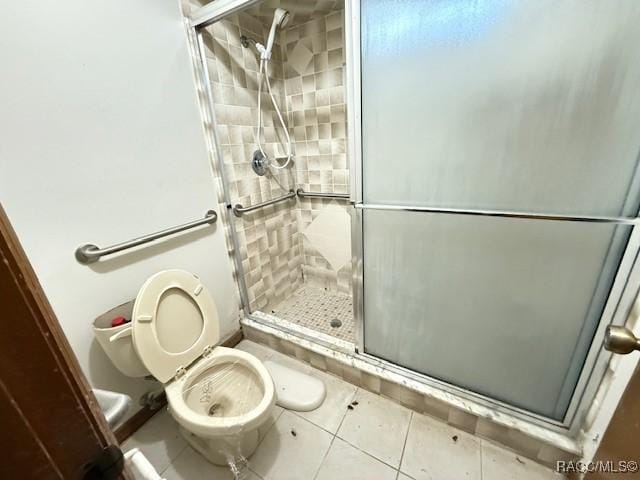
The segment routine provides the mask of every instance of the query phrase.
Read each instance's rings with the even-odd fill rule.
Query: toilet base
[[[259,435],[257,429],[251,430],[238,435],[223,436],[210,438],[200,437],[188,431],[182,427],[179,427],[180,432],[190,445],[210,462],[216,465],[223,466],[229,466],[243,464],[253,454],[258,444],[258,439]]]

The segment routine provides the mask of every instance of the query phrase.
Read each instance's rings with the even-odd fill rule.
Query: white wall
[[[3,65],[0,91],[0,199],[20,239],[87,377],[94,386],[128,393],[136,398],[150,386],[145,380],[127,378],[117,372],[92,337],[91,320],[108,309],[134,297],[146,277],[165,268],[182,268],[198,274],[217,300],[223,336],[238,328],[238,299],[221,223],[85,267],[74,260],[74,249],[85,241],[104,246],[203,216],[209,208],[219,209],[201,124],[185,33],[177,0],[67,0],[63,2],[6,2],[0,20],[0,55]]]

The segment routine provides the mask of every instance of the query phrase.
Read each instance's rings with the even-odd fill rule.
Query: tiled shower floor
[[[349,342],[355,343],[355,335],[352,296],[311,286],[303,285],[290,296],[280,303],[271,307],[267,312],[285,320],[324,334],[330,335]],[[341,326],[335,327],[331,326],[331,322],[337,319]]]

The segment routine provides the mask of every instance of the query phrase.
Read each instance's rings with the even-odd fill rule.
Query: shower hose
[[[292,157],[292,145],[290,136],[288,130],[274,96],[270,83],[268,71],[268,59],[262,58],[260,60],[258,78],[258,120],[256,140],[259,150],[266,158],[267,156],[264,151],[261,142],[263,126],[261,103],[263,76],[266,81],[267,89],[272,103],[280,123],[284,131],[287,142],[287,159],[285,163],[279,166],[276,162],[270,162],[269,166],[278,169],[285,169],[289,164]]]

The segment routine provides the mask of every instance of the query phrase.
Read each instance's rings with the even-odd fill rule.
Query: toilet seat
[[[275,388],[269,372],[257,358],[245,352],[229,348],[215,346],[219,341],[219,321],[214,301],[196,275],[180,270],[167,270],[153,275],[143,284],[135,301],[132,316],[132,338],[134,347],[146,368],[164,385],[170,410],[179,424],[191,433],[207,438],[239,434],[254,429],[265,421],[275,403]],[[212,380],[214,388],[207,390],[216,393],[201,404],[188,401],[190,388],[201,388],[197,392],[201,395],[204,382]],[[205,408],[210,408],[222,398],[230,408],[228,414],[208,414]]]
[[[132,338],[135,350],[150,373],[160,381],[165,384],[193,362],[205,352],[215,346],[219,340],[219,321],[217,311],[212,298],[197,276],[183,270],[166,270],[153,275],[143,284],[135,301],[132,314]]]

